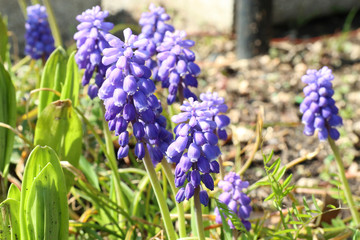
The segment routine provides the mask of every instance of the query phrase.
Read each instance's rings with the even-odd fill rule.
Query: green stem
[[[20,7],[22,12],[25,19],[27,19],[27,10],[26,12],[27,5],[25,0],[18,0],[18,3]]]
[[[161,213],[165,227],[168,237],[170,240],[174,240],[176,239],[176,235],[170,216],[169,210],[162,192],[162,190],[159,182],[148,151],[147,147],[145,147],[145,155],[143,163],[144,161],[145,168],[148,173],[153,190],[160,208]]]
[[[105,119],[103,117],[103,129],[105,138],[106,146],[106,150],[108,154],[109,158],[108,158],[112,172],[114,180],[115,186],[115,190],[117,202],[119,203],[121,208],[123,208],[127,213],[128,209],[126,206],[125,197],[123,193],[121,185],[119,171],[118,173],[117,160],[115,154],[112,138],[111,134],[109,130],[108,125]],[[119,214],[119,221],[122,222],[123,227],[124,225],[126,223],[122,221],[123,219],[122,215]],[[103,113],[105,113],[103,107],[102,109]],[[104,114],[101,115],[104,116]]]
[[[344,194],[349,206],[351,213],[352,216],[357,227],[360,225],[360,219],[359,212],[358,212],[354,201],[352,195],[345,173],[344,166],[340,156],[339,150],[333,139],[329,136],[328,141],[333,152],[334,153],[339,173],[339,176],[342,183],[343,187]]]
[[[116,158],[111,139],[111,135],[105,120],[103,120],[104,129],[104,133],[106,140],[106,146],[100,136],[97,134],[95,129],[92,124],[91,124],[80,110],[76,107],[74,109],[81,117],[86,124],[86,125],[90,130],[93,134],[100,146],[106,157],[109,161],[111,170],[114,177],[115,184],[116,198],[117,202],[119,203],[121,208],[125,210],[126,212],[128,208],[127,208],[121,187],[120,180],[120,176],[117,167]],[[122,218],[120,216],[119,220]]]
[[[202,212],[200,200],[200,186],[199,186],[195,188],[194,197],[194,204],[196,220],[198,235],[199,240],[205,240],[204,228],[203,225]]]
[[[185,238],[186,236],[185,216],[184,211],[184,207],[182,202],[180,203],[179,203],[176,201],[175,200],[178,216],[179,230],[180,234],[180,238]],[[167,178],[174,196],[175,198],[177,191],[177,189],[175,185],[174,174],[173,174],[169,163],[164,159],[163,159],[161,163],[163,169]]]
[[[52,33],[54,37],[55,45],[58,46],[62,46],[62,41],[61,36],[58,25],[57,26],[55,15],[50,3],[49,0],[43,0],[44,5],[45,5],[48,16],[49,23]]]
[[[175,115],[175,111],[174,110],[173,105],[168,105],[169,116],[171,127],[171,129],[173,129],[177,126],[176,125],[175,123],[171,121],[171,117]]]

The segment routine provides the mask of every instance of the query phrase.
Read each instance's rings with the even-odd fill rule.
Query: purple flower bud
[[[129,104],[129,103],[125,105],[123,111],[123,118],[127,121],[131,121],[135,119],[136,115],[135,107],[131,104]]]
[[[209,175],[211,174],[205,173],[207,174],[204,174],[200,177],[203,179],[201,179],[205,186],[210,190],[214,190],[214,183],[213,178]]]
[[[195,170],[193,170],[192,172],[191,170],[190,176],[191,182],[195,188],[199,186],[200,184],[201,177],[199,171]]]
[[[238,213],[240,218],[245,219],[249,218],[250,216],[251,210],[252,212],[252,207],[249,205],[242,205],[241,207],[240,205],[239,211]]]
[[[197,165],[199,170],[203,173],[209,173],[210,171],[210,165],[209,161],[205,157],[201,156],[198,158]]]
[[[218,199],[219,199],[219,201],[225,204],[228,204],[230,202],[231,198],[231,197],[230,193],[226,192],[222,192],[224,193],[221,193]]]
[[[130,95],[136,94],[135,93],[137,89],[137,83],[135,77],[131,75],[129,75],[125,77],[123,85],[123,90],[129,94]]]
[[[219,139],[223,140],[227,140],[228,135],[227,134],[226,130],[222,129],[218,129],[217,132]]]
[[[188,157],[190,158],[191,162],[197,162],[201,154],[201,148],[196,145],[195,143],[191,143],[188,149]]]
[[[175,140],[175,144],[174,146],[176,151],[180,153],[180,152],[184,151],[187,145],[188,141],[188,137],[186,136],[182,137],[184,136],[180,136]]]
[[[219,129],[223,129],[224,128],[230,124],[230,118],[225,115],[217,115],[219,116],[215,116],[215,121],[217,125],[217,126]]]
[[[206,132],[204,135],[207,140],[209,144],[214,145],[216,145],[218,142],[218,137],[216,136],[217,135],[211,132]]]
[[[242,220],[242,223],[247,231],[250,231],[251,227],[251,223],[250,222],[246,220]]]
[[[118,154],[117,155],[118,159],[121,159],[127,156],[128,155],[129,147],[127,144],[126,146],[122,147],[121,146],[118,150]]]
[[[205,206],[206,206],[208,205],[209,199],[207,192],[205,190],[201,190],[199,194],[200,202],[202,204]]]
[[[136,92],[133,96],[133,100],[135,108],[139,111],[137,112],[142,112],[148,109],[147,97],[146,97],[144,93],[140,91],[136,91]]]
[[[192,183],[187,183],[186,187],[185,188],[185,197],[188,201],[194,194],[195,189]]]
[[[123,131],[125,132],[120,133],[118,141],[120,146],[123,147],[129,143],[129,135],[128,131]]]
[[[183,186],[184,182],[185,183],[187,176],[186,174],[181,174],[183,175],[176,176],[175,179],[175,185],[176,187],[180,187]]]
[[[126,102],[127,97],[127,93],[120,88],[116,88],[118,89],[115,89],[113,96],[114,100],[114,105],[119,107],[123,106]]]
[[[145,132],[146,136],[150,139],[156,139],[158,136],[159,132],[155,125],[156,124],[152,124],[150,123],[145,125]]]
[[[218,162],[217,161],[213,161],[211,162],[210,163],[210,171],[213,173],[219,173],[220,171],[220,166]]]
[[[126,130],[128,124],[127,123],[122,117],[120,117],[116,119],[115,130],[116,135],[118,135]]]
[[[145,148],[143,143],[141,142],[137,142],[135,146],[135,155],[136,155],[138,159],[143,159],[145,155]]]
[[[141,117],[142,120],[146,123],[150,123],[154,122],[155,118],[155,115],[153,110],[149,109],[146,110],[140,113]]]
[[[175,198],[178,203],[179,203],[185,200],[185,190],[184,188],[180,188],[177,193]]]

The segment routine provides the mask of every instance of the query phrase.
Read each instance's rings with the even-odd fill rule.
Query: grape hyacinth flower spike
[[[332,97],[334,93],[333,87],[331,82],[334,78],[331,71],[332,70],[325,66],[319,70],[310,69],[301,79],[304,83],[308,84],[303,91],[305,95],[304,101],[300,104],[300,110],[303,114],[302,121],[305,125],[304,134],[310,136],[314,134],[315,130],[318,130],[318,136],[321,141],[325,141],[327,139],[334,154],[336,163],[338,168],[339,175],[346,201],[349,206],[352,217],[356,225],[360,225],[360,216],[355,202],[353,198],[349,184],[345,174],[344,164],[341,158],[339,149],[335,143],[335,140],[339,139],[340,135],[338,131],[335,127],[342,125],[342,119],[338,114],[339,110],[335,105],[335,101]]]
[[[148,44],[148,39],[138,39],[138,36],[132,34],[132,30],[128,28],[123,31],[125,42],[122,41],[114,35],[108,34],[105,37],[109,43],[110,47],[103,50],[103,54],[102,63],[108,67],[106,74],[106,78],[98,94],[99,98],[104,100],[105,110],[105,120],[108,121],[109,129],[119,136],[119,141],[120,147],[118,151],[118,159],[126,157],[129,151],[129,141],[131,136],[127,130],[131,123],[133,134],[137,142],[135,146],[135,154],[139,159],[143,159],[145,155],[145,146],[148,150],[151,158],[154,164],[159,163],[162,159],[167,148],[172,139],[172,134],[166,130],[166,118],[161,115],[162,108],[158,99],[154,94],[155,88],[153,81],[149,79],[152,71],[143,64],[150,58],[148,51],[140,50],[140,48]]]
[[[100,6],[96,6],[91,9],[86,10],[82,14],[77,16],[76,19],[81,23],[77,26],[78,32],[74,36],[78,50],[75,56],[75,59],[80,69],[86,69],[82,81],[83,86],[88,85],[95,71],[95,83],[89,85],[88,92],[89,97],[92,99],[96,97],[98,93],[98,89],[102,86],[107,68],[101,61],[102,55],[102,51],[109,46],[104,36],[115,26],[109,22],[105,22],[104,19],[110,14],[106,11],[101,11]]]
[[[156,47],[162,42],[165,35],[166,31],[173,32],[175,28],[169,24],[165,23],[166,21],[170,20],[170,16],[166,13],[164,8],[160,7],[156,7],[152,2],[149,7],[150,12],[143,12],[139,21],[139,25],[142,27],[141,32],[139,36],[140,39],[145,38],[149,40],[148,44],[143,48],[149,52],[150,56],[156,55]]]
[[[173,33],[167,31],[161,45],[157,47],[157,59],[159,62],[159,67],[157,71],[154,71],[154,78],[162,82],[162,88],[168,88],[169,92],[167,99],[168,104],[175,103],[177,92],[181,103],[184,98],[188,99],[192,98],[197,101],[196,95],[189,90],[189,87],[197,87],[198,85],[197,77],[200,73],[200,68],[195,62],[195,53],[188,48],[192,47],[195,44],[194,41],[185,39],[186,35],[185,31],[176,31]]]
[[[54,41],[50,27],[48,21],[48,17],[46,12],[46,8],[41,5],[37,4],[32,6],[27,7],[27,18],[25,26],[26,30],[25,39],[26,40],[25,53],[26,55],[30,55],[32,59],[41,59],[39,58],[47,59],[52,52],[55,48],[54,45]]]
[[[176,201],[181,202],[186,199],[189,200],[194,194],[195,188],[202,187],[201,182],[210,190],[214,190],[214,181],[210,173],[219,173],[219,165],[216,159],[221,153],[217,145],[218,139],[214,131],[216,127],[216,123],[211,119],[212,114],[208,109],[206,102],[198,102],[190,98],[189,101],[184,101],[183,105],[180,107],[181,113],[172,117],[172,122],[179,123],[174,130],[176,136],[175,141],[170,144],[166,152],[168,161],[177,164],[175,171],[175,183],[176,187],[180,188],[176,196]],[[200,191],[200,201],[205,207],[208,203],[208,196],[206,190]]]
[[[332,70],[325,66],[318,71],[313,69],[307,70],[307,73],[301,78],[303,82],[307,84],[303,91],[306,96],[300,106],[300,110],[303,114],[302,119],[302,123],[305,124],[304,134],[310,136],[314,134],[315,130],[318,130],[318,136],[321,141],[326,140],[329,136],[336,141],[340,136],[339,132],[335,127],[342,125],[342,119],[338,114],[338,109],[335,105],[335,101],[332,97],[334,93],[331,82],[334,78],[331,71]]]
[[[250,205],[251,200],[243,191],[243,189],[248,187],[249,183],[246,181],[242,181],[240,177],[234,172],[229,172],[224,178],[224,180],[220,180],[217,186],[223,190],[219,197],[219,201],[227,205],[229,209],[235,213],[241,220],[248,232],[251,227],[251,223],[247,219],[249,218],[252,208]],[[222,219],[218,207],[215,208],[216,222],[218,223],[222,223]],[[230,219],[229,218],[228,223],[231,229],[235,228]]]

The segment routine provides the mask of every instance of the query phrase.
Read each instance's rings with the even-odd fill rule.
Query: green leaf
[[[258,181],[260,182],[256,182],[255,185],[256,186],[266,186],[271,185],[271,183],[267,181]]]
[[[98,190],[100,191],[99,184],[99,182],[95,171],[92,165],[92,164],[89,163],[84,156],[80,156],[79,167],[79,168],[84,174],[89,183],[93,186]]]
[[[288,186],[292,179],[292,174],[290,174],[285,180],[282,185],[283,190],[284,189]]]
[[[67,64],[66,77],[64,86],[61,92],[61,96],[60,98],[61,100],[70,99],[75,107],[78,105],[78,99],[80,87],[80,80],[79,69],[77,64],[75,60],[75,55],[76,51],[73,51],[70,56]]]
[[[59,100],[48,105],[41,114],[38,120],[35,131],[35,140],[34,138],[35,145],[46,145],[55,150],[60,159],[60,160],[67,161],[75,167],[79,167],[79,161],[82,149],[82,128],[81,121],[72,107],[71,103],[68,99],[63,101]],[[73,185],[73,181],[74,175],[67,170],[64,170],[64,172],[68,189]]]
[[[8,32],[7,27],[4,21],[3,22],[3,18],[0,13],[0,61],[1,63],[5,63],[6,61],[6,57],[8,49]]]
[[[11,80],[9,73],[5,70],[4,66],[0,62],[0,122],[7,124],[14,128],[16,124],[16,107],[15,88]],[[6,178],[8,171],[9,164],[13,146],[14,140],[14,134],[11,130],[1,127],[0,128],[0,173],[2,173],[4,178]]]
[[[56,154],[54,150],[47,146],[43,147],[37,145],[30,154],[28,158],[24,173],[22,185],[21,197],[20,202],[20,212],[21,234],[23,237],[23,239],[29,239],[28,233],[27,220],[26,216],[28,215],[31,210],[28,208],[29,198],[29,194],[35,179],[49,162],[55,170],[57,176],[62,174],[62,170],[59,159]],[[68,211],[63,212],[64,216],[68,214]],[[66,193],[62,194],[66,197]]]
[[[1,203],[0,202],[0,207],[1,217],[2,221],[0,221],[0,239],[3,240],[16,240],[20,239],[20,232],[19,211],[19,201],[12,199],[6,199],[6,200]]]
[[[264,202],[268,201],[275,197],[275,193],[273,191],[265,200],[264,198]]]
[[[61,93],[61,89],[63,86],[65,81],[66,71],[67,56],[65,50],[61,47],[59,47],[55,50],[54,50],[46,62],[41,78],[40,88],[47,88],[55,90]],[[39,95],[39,99],[38,116],[39,117],[41,113],[47,105],[54,101],[59,100],[59,97],[54,94],[53,92],[49,91],[40,91]]]
[[[281,178],[282,178],[286,171],[286,168],[284,167],[279,171],[281,172],[278,172],[275,178],[278,182]]]
[[[314,195],[312,195],[312,199],[316,209],[319,213],[322,213],[322,211],[320,207],[319,207]]]
[[[67,199],[66,195],[67,193],[65,183],[64,176],[61,170],[56,170],[53,165],[49,162],[34,180],[28,195],[28,201],[24,203],[27,210],[25,215],[25,219],[20,219],[22,220],[21,224],[24,225],[27,231],[27,236],[29,240],[42,239],[50,239],[57,240],[68,239],[69,218],[68,213]]]
[[[16,200],[20,202],[20,199],[21,193],[18,187],[12,183],[9,188],[7,197],[8,199],[12,199]]]

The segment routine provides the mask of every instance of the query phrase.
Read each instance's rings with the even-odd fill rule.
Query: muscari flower
[[[32,6],[27,7],[27,18],[25,26],[26,30],[25,38],[26,42],[25,50],[25,54],[30,55],[34,59],[38,59],[42,58],[47,59],[51,53],[55,49],[54,45],[54,41],[48,21],[48,17],[46,12],[46,8],[41,5],[37,4]]]
[[[156,47],[162,42],[166,32],[168,31],[173,32],[175,28],[169,24],[165,23],[166,21],[170,20],[170,16],[166,13],[164,8],[160,7],[156,7],[154,4],[150,4],[149,8],[150,12],[143,12],[139,21],[139,24],[142,28],[141,33],[138,38],[145,38],[149,40],[148,44],[144,47],[149,53],[152,57],[156,52]]]
[[[102,86],[107,68],[101,61],[102,55],[102,51],[109,46],[104,36],[115,26],[109,22],[105,22],[104,19],[110,14],[106,11],[101,11],[100,6],[96,6],[91,9],[90,8],[75,18],[81,23],[77,26],[78,32],[74,36],[78,50],[75,56],[75,59],[80,69],[86,69],[82,79],[82,85],[84,86],[90,83],[91,79],[95,71],[95,79],[94,83],[89,85],[88,92],[89,97],[92,99],[97,96],[99,88]]]
[[[202,101],[207,103],[208,109],[212,114],[212,120],[216,123],[217,127],[216,132],[219,138],[223,140],[227,140],[227,133],[225,129],[230,123],[230,118],[227,116],[220,113],[225,113],[228,109],[227,105],[224,103],[224,99],[223,97],[219,97],[217,92],[208,92],[206,93],[202,93],[200,94],[200,98]]]
[[[180,99],[185,98],[189,99],[190,98],[197,99],[196,95],[189,90],[189,86],[194,87],[198,87],[197,77],[200,73],[200,69],[198,65],[194,63],[195,59],[195,53],[189,49],[195,44],[194,41],[184,39],[187,34],[183,31],[175,31],[174,33],[167,31],[162,43],[157,48],[158,69],[154,69],[153,73],[155,79],[161,81],[163,88],[168,88],[169,92],[167,99],[168,104],[174,103],[178,91]]]
[[[213,115],[208,108],[207,102],[198,102],[190,98],[189,101],[184,101],[183,105],[180,107],[181,113],[172,117],[171,120],[176,123],[179,123],[174,130],[176,136],[175,141],[170,144],[166,152],[168,161],[177,164],[175,171],[175,183],[176,187],[180,188],[176,196],[176,201],[181,202],[186,199],[189,200],[194,194],[195,188],[202,187],[201,182],[210,190],[214,190],[214,181],[210,173],[219,173],[219,164],[216,160],[221,153],[219,147],[217,146],[218,138],[214,132],[217,126],[212,119]],[[200,201],[205,207],[208,203],[208,193],[204,190],[200,190]]]
[[[154,165],[161,161],[168,146],[172,139],[172,134],[166,130],[166,118],[161,115],[162,109],[159,101],[154,94],[155,88],[153,81],[149,79],[152,71],[143,64],[150,58],[149,52],[139,49],[148,44],[148,39],[140,39],[135,35],[133,35],[131,30],[128,28],[123,31],[125,42],[110,34],[106,34],[105,38],[108,42],[110,47],[103,50],[103,54],[102,63],[108,67],[106,74],[106,78],[98,94],[99,98],[104,100],[105,110],[106,108],[105,117],[111,131],[115,131],[115,135],[119,136],[119,141],[120,147],[117,155],[119,159],[123,158],[128,155],[129,147],[130,134],[127,130],[130,125],[132,126],[132,133],[135,137],[137,142],[135,146],[135,155],[141,160],[145,155],[145,147],[147,147]]]
[[[240,177],[234,172],[229,172],[224,178],[224,180],[220,180],[217,186],[223,190],[219,197],[219,201],[227,205],[229,209],[235,213],[239,217],[245,228],[249,231],[251,227],[251,223],[247,219],[249,218],[252,208],[250,205],[251,200],[243,191],[243,189],[248,187],[249,183],[246,181],[242,181]],[[216,216],[216,223],[222,223],[222,219],[218,207],[216,207],[214,211]],[[235,228],[230,219],[229,218],[228,223],[231,229]]]
[[[326,140],[329,135],[333,140],[337,140],[340,136],[339,132],[335,127],[342,125],[342,118],[338,114],[338,109],[335,105],[335,101],[332,97],[334,93],[331,82],[334,78],[331,71],[332,70],[325,66],[318,71],[313,69],[307,71],[306,75],[301,78],[303,82],[307,84],[307,86],[303,90],[305,97],[300,106],[300,112],[303,113],[302,119],[302,123],[305,124],[304,134],[310,136],[314,134],[315,130],[318,130],[318,136],[321,141]]]

